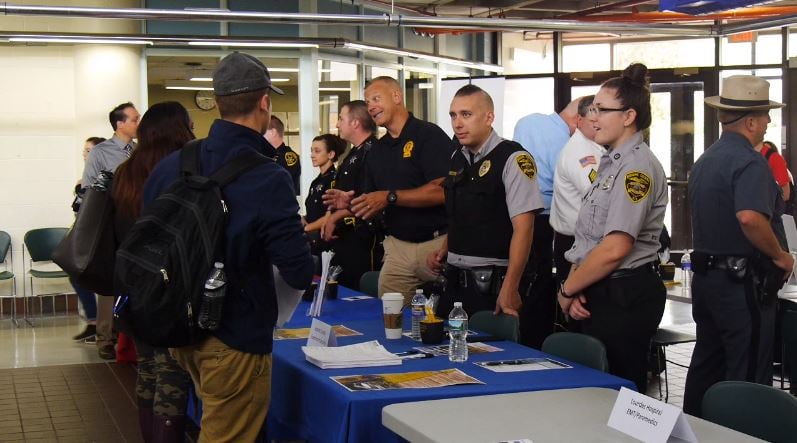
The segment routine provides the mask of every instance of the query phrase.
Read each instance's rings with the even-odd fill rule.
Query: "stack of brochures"
[[[377,340],[345,346],[335,347],[303,346],[302,349],[308,361],[323,369],[399,365],[403,362],[401,358],[387,351]]]

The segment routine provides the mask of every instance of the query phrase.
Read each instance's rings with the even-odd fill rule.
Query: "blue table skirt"
[[[548,356],[537,350],[509,342],[493,342],[489,344],[502,348],[502,352],[472,355],[466,363],[452,363],[445,356],[423,359],[405,360],[401,366],[394,366],[323,370],[306,361],[301,349],[306,340],[282,340],[274,344],[271,405],[267,418],[269,438],[281,440],[301,439],[316,442],[377,442],[400,441],[399,437],[381,425],[381,411],[384,406],[395,403],[457,397],[582,387],[635,388],[630,381],[574,364],[573,368],[498,374],[478,366],[472,362],[502,359]],[[405,351],[421,344],[404,337],[398,340],[385,340],[380,301],[375,299],[352,301],[340,301],[353,293],[341,290],[339,300],[327,302],[320,319],[331,324],[343,324],[365,335],[338,338],[339,346],[377,339],[391,352]],[[365,392],[350,392],[330,379],[330,376],[438,370],[455,367],[485,383],[484,385],[461,385],[438,388],[389,390]],[[287,327],[308,327],[312,319],[303,315],[310,304],[302,302]],[[404,314],[405,330],[409,325],[409,311]]]

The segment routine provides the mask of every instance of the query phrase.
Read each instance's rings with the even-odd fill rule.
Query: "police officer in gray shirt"
[[[116,168],[129,157],[135,147],[133,140],[136,136],[140,115],[132,103],[128,102],[116,106],[109,114],[109,121],[114,130],[113,136],[109,139],[96,145],[90,152],[86,161],[81,182],[82,190],[90,186],[101,171],[115,172]],[[100,357],[104,359],[115,359],[112,326],[112,313],[114,297],[100,296],[97,303],[97,326],[96,343]]]
[[[450,106],[451,123],[455,133],[456,150],[452,153],[450,172],[444,182],[446,208],[449,220],[449,236],[441,249],[430,253],[426,263],[433,272],[439,272],[447,255],[447,288],[438,308],[438,315],[446,316],[454,301],[461,301],[469,314],[484,310],[517,316],[533,278],[525,269],[531,247],[535,214],[544,207],[537,180],[537,170],[533,158],[518,143],[502,139],[492,128],[494,109],[492,99],[485,91],[474,85],[466,85],[457,92]]]
[[[610,373],[635,382],[639,392],[645,392],[649,343],[656,331],[664,310],[666,290],[657,272],[657,252],[668,198],[665,174],[660,163],[642,139],[642,132],[651,124],[650,93],[646,80],[647,68],[641,64],[632,64],[624,70],[623,75],[604,82],[595,98],[589,113],[596,131],[595,141],[609,150],[602,156],[594,185],[585,197],[576,223],[574,247],[566,253],[567,260],[574,264],[568,278],[561,286],[558,301],[564,313],[581,322],[582,331],[601,340],[606,347]]]

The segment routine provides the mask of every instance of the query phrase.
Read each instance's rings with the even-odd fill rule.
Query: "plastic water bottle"
[[[691,284],[692,270],[691,259],[689,250],[686,250],[681,259],[682,277],[682,297],[691,297]]]
[[[468,349],[466,340],[468,329],[468,317],[460,302],[455,302],[454,307],[450,313],[448,318],[450,340],[449,349],[449,360],[453,362],[465,362],[468,358]]]
[[[224,264],[216,261],[205,284],[205,290],[203,294],[202,302],[198,319],[198,324],[201,329],[212,331],[218,329],[221,319],[226,289],[226,275],[223,270]]]
[[[420,323],[425,315],[425,307],[427,300],[422,289],[417,289],[416,292],[411,301],[412,309],[412,321],[411,336],[414,341],[421,341],[420,330]]]

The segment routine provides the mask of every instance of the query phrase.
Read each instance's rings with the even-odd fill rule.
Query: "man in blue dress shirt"
[[[531,153],[536,162],[538,169],[537,179],[544,203],[544,211],[535,217],[534,235],[528,267],[536,270],[536,278],[523,304],[520,314],[521,320],[521,342],[529,347],[540,348],[545,338],[553,332],[556,307],[556,289],[552,273],[553,261],[553,242],[554,234],[549,222],[553,188],[554,174],[559,154],[575,130],[578,117],[578,99],[571,101],[561,112],[547,115],[537,113],[528,115],[520,119],[515,127],[513,140],[521,144],[524,149]]]

